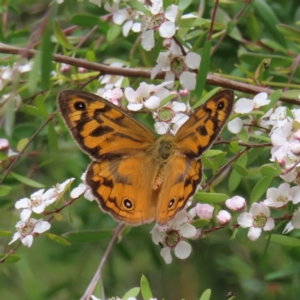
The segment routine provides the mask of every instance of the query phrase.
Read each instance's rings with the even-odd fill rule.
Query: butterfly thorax
[[[151,154],[152,159],[152,163],[156,166],[156,170],[154,178],[152,185],[152,188],[154,191],[159,189],[165,180],[165,176],[164,167],[168,161],[169,158],[174,154],[175,150],[174,137],[170,134],[166,134],[157,139],[157,140],[153,145],[153,146],[149,148],[149,154]]]

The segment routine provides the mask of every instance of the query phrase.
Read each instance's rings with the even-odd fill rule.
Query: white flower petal
[[[156,122],[154,125],[155,131],[159,134],[161,135],[167,133],[167,132],[169,128],[169,124],[165,122]]]
[[[33,232],[40,233],[42,233],[50,229],[51,225],[49,222],[45,221],[38,221],[35,225]]]
[[[183,71],[185,72],[182,72],[179,78],[180,83],[184,88],[188,90],[192,90],[195,89],[196,83],[196,78],[193,73],[192,73],[188,71]]]
[[[168,18],[168,20],[173,22],[174,23],[175,23],[178,12],[178,6],[173,4],[168,7],[167,7],[165,11],[165,16],[167,20]]]
[[[136,33],[141,32],[141,23],[135,22],[132,27],[132,31]]]
[[[291,222],[288,222],[284,230],[283,229],[283,234],[286,234],[293,230],[294,228]]]
[[[291,222],[292,226],[295,228],[300,229],[300,211],[296,211],[293,216]]]
[[[30,247],[32,244],[33,240],[33,236],[32,235],[29,235],[25,236],[25,237],[21,239],[22,244],[25,246]]]
[[[15,203],[15,208],[17,209],[24,208],[28,208],[30,204],[30,199],[28,198],[23,198],[19,200]]]
[[[114,23],[118,25],[122,25],[123,23],[127,18],[127,13],[126,9],[121,9],[119,10],[113,14],[113,19]]]
[[[270,218],[269,217],[264,227],[262,228],[266,231],[270,231],[273,230],[275,226],[275,222],[274,219]]]
[[[143,104],[141,103],[130,103],[127,105],[127,109],[133,111],[137,111],[143,108]]]
[[[157,245],[160,244],[158,243],[163,241],[162,237],[162,233],[159,230],[158,225],[155,225],[151,232],[152,237],[152,241]]]
[[[248,232],[248,238],[252,241],[254,241],[258,239],[261,234],[262,230],[261,228],[250,227],[250,228]]]
[[[253,223],[253,218],[252,214],[248,213],[249,212],[245,212],[241,214],[240,214],[237,220],[238,224],[242,227],[245,228],[251,227]]]
[[[20,215],[20,216],[21,221],[25,221],[24,222],[28,221],[31,215],[32,211],[29,209],[23,209],[23,210]]]
[[[84,194],[84,198],[88,200],[88,201],[92,201],[96,200],[96,198],[92,193],[91,189],[89,187],[85,192]]]
[[[169,38],[173,37],[176,31],[176,27],[174,23],[170,21],[164,21],[159,28],[159,32],[161,37],[165,38]]]
[[[156,96],[151,96],[149,99],[144,102],[144,106],[149,109],[152,110],[158,108],[160,104],[160,98]]]
[[[166,247],[165,247],[161,249],[160,254],[164,259],[166,264],[170,264],[172,261],[171,251],[170,248]]]
[[[125,22],[122,28],[122,32],[125,37],[127,37],[129,33],[131,28],[132,28],[133,22],[132,20],[129,20]]]
[[[234,134],[236,134],[240,133],[243,127],[243,123],[242,119],[241,119],[238,117],[228,122],[227,126],[228,130]]]
[[[185,63],[188,68],[193,69],[198,69],[200,65],[201,60],[201,56],[198,54],[194,52],[190,52],[186,55],[185,59]]]
[[[73,199],[78,198],[82,195],[83,195],[85,191],[86,191],[88,187],[87,188],[86,184],[80,183],[78,187],[76,187],[71,191],[70,196]]]
[[[180,259],[186,259],[191,253],[192,248],[190,244],[183,240],[176,245],[176,246],[174,250],[175,255]]]
[[[235,103],[234,110],[236,113],[240,113],[243,114],[248,113],[252,111],[254,107],[254,101],[246,98],[241,98]]]
[[[188,238],[192,238],[196,235],[197,231],[195,227],[189,223],[184,223],[186,224],[182,224],[179,230],[180,235],[183,237]]]
[[[12,240],[10,241],[8,245],[12,244],[14,242],[20,238],[21,234],[19,232],[15,232],[17,233],[14,233]]]
[[[155,44],[154,37],[154,31],[152,30],[148,30],[144,32],[141,37],[142,39],[141,44],[143,48],[147,51],[149,51],[153,48]]]

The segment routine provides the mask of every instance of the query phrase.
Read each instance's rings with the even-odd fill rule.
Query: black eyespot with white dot
[[[134,205],[133,204],[133,203],[130,199],[126,198],[124,198],[123,201],[123,207],[127,210],[132,210]]]
[[[175,198],[173,197],[170,201],[168,205],[169,210],[170,209],[174,206],[175,202]]]
[[[82,111],[86,109],[86,105],[85,102],[81,101],[78,101],[74,103],[74,106],[75,110],[80,111]]]
[[[225,106],[225,105],[224,101],[220,101],[217,106],[218,111],[219,110],[223,110]]]

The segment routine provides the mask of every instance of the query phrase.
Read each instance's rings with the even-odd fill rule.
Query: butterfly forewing
[[[198,158],[207,150],[218,136],[225,124],[232,110],[234,101],[234,93],[230,90],[223,90],[215,95],[205,103],[194,111],[189,118],[178,131],[175,137],[175,144],[180,152],[190,157]]]
[[[58,103],[64,120],[67,126],[70,130],[74,138],[82,149],[93,158],[98,160],[104,157],[108,157],[132,155],[138,151],[147,149],[155,142],[156,138],[152,132],[140,124],[124,112],[119,108],[108,101],[96,95],[80,91],[75,91],[69,90],[60,93],[58,97]]]

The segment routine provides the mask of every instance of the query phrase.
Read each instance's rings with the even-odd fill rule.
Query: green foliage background
[[[0,96],[13,91],[20,95],[23,100],[21,107],[15,112],[13,105],[4,108],[0,106],[1,117],[0,137],[8,137],[12,149],[20,148],[57,108],[56,95],[62,90],[79,88],[90,76],[98,74],[91,70],[81,75],[74,66],[68,73],[60,73],[60,64],[51,60],[53,52],[101,63],[108,59],[116,58],[131,67],[153,67],[163,41],[158,40],[155,49],[149,53],[136,43],[137,35],[132,33],[126,39],[122,36],[121,27],[102,20],[98,17],[108,14],[105,10],[87,1],[78,2],[65,0],[61,5],[47,1],[0,1],[1,23],[0,42],[11,46],[26,47],[42,50],[41,55],[33,57],[34,65],[32,71],[16,78],[0,91]],[[150,232],[154,224],[127,229],[123,237],[113,248],[104,267],[102,281],[106,296],[123,296],[131,287],[139,286],[142,273],[148,278],[154,296],[160,299],[198,299],[206,288],[212,288],[212,299],[224,299],[228,292],[233,291],[238,294],[237,299],[299,299],[300,247],[286,247],[267,242],[268,236],[264,235],[256,242],[248,241],[246,230],[239,230],[234,239],[230,228],[214,232],[206,238],[192,241],[192,255],[186,260],[174,259],[171,265],[166,265],[159,254],[160,249],[152,243]],[[223,30],[228,33],[211,58],[209,71],[220,73],[234,80],[253,83],[256,71],[265,58],[272,58],[269,67],[256,78],[256,84],[270,86],[277,90],[289,85],[291,89],[299,88],[300,67],[292,67],[299,53],[300,39],[300,1],[257,1],[252,2],[237,23],[232,21],[245,5],[244,1],[220,1],[212,44],[216,44]],[[73,242],[68,246],[56,243],[44,234],[35,239],[31,248],[21,247],[13,254],[22,258],[15,262],[7,261],[0,266],[0,298],[9,300],[20,299],[79,299],[87,287],[109,243],[109,238],[91,243]],[[52,122],[39,133],[13,169],[14,173],[30,178],[48,188],[71,177],[76,177],[73,187],[81,182],[80,177],[91,159],[80,152],[57,113]],[[110,216],[101,212],[96,202],[89,202],[82,198],[61,212],[62,221],[52,220],[50,234],[61,235],[70,231],[106,229],[113,230],[117,224]],[[4,181],[4,185],[10,188],[8,193],[0,197],[0,252],[5,254],[13,247],[8,245],[20,215],[13,206],[18,199],[26,197],[38,189],[23,183],[10,174]],[[270,155],[269,149],[251,149],[247,166],[254,174],[251,179],[244,177],[234,191],[228,191],[228,176],[223,176],[215,191],[231,195],[239,194],[249,200],[253,188],[261,176],[258,170],[260,166],[268,162]],[[209,27],[207,23],[186,34],[187,41],[196,46],[195,51],[201,54]],[[0,65],[4,66],[27,62],[21,56],[2,53],[0,57]],[[203,19],[210,20],[214,1],[201,1],[204,6]],[[74,47],[95,25],[99,25],[79,49]],[[96,79],[88,84],[84,90],[94,92],[101,86]],[[185,12],[197,11],[199,1],[192,0]],[[136,88],[143,78],[130,78],[130,85]],[[276,224],[276,233],[281,234],[286,222]],[[292,82],[287,84],[292,70],[296,70]],[[271,186],[277,186],[281,181],[275,177]],[[50,76],[51,69],[59,73],[55,78]],[[71,35],[67,36],[61,31],[70,28]],[[209,179],[213,174],[208,168],[205,172]],[[299,232],[295,231],[291,234],[299,238]],[[206,93],[213,86],[205,86]],[[231,137],[225,129],[224,136]],[[173,2],[166,1],[165,7]],[[68,192],[64,197],[68,201]],[[57,79],[62,79],[61,86]]]

